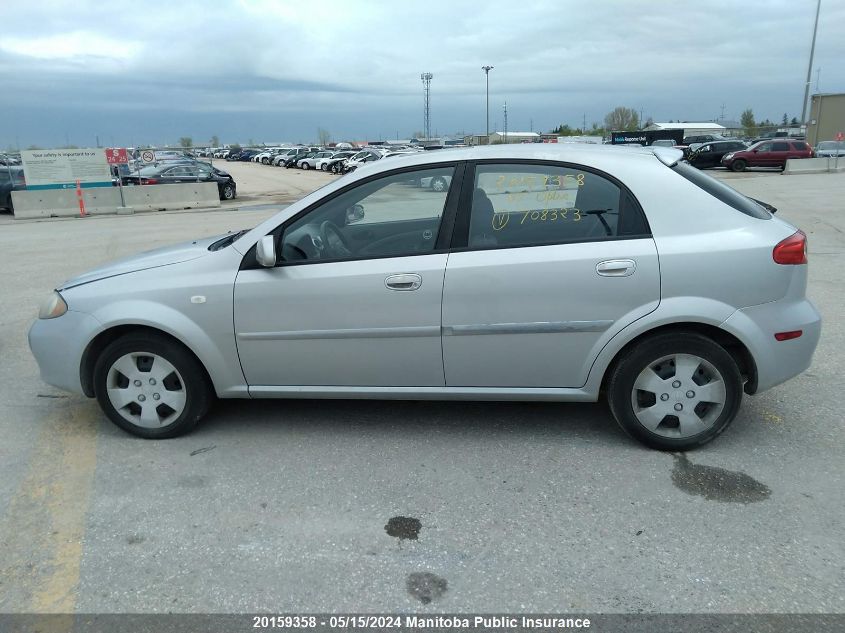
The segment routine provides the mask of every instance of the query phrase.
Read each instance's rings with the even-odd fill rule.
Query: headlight
[[[66,303],[58,291],[54,291],[41,305],[39,309],[39,319],[51,319],[61,316],[67,312],[68,308]]]
[[[723,158],[727,160],[729,160],[734,157],[734,153],[730,152],[732,153],[725,154]]]

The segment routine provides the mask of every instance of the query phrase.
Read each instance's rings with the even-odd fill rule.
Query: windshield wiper
[[[230,245],[240,237],[251,229],[245,229],[231,234],[211,244],[208,248],[209,251],[214,251],[219,250],[226,247]]]

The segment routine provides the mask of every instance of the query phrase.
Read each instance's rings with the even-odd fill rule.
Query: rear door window
[[[637,209],[633,208],[628,222],[622,221],[622,209],[630,195],[608,178],[574,166],[535,164],[481,164],[476,167],[469,221],[468,247],[473,248],[491,248],[532,246],[571,242],[613,239],[621,235],[646,234],[648,230]]]
[[[773,145],[772,151],[780,152],[784,152],[789,151],[790,147],[789,148],[789,143],[785,142],[774,142]]]

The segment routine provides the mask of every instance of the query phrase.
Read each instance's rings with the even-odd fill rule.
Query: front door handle
[[[403,274],[396,274],[388,276],[385,280],[385,284],[388,289],[398,291],[411,291],[416,290],[421,286],[422,280],[421,276],[419,274],[409,273]]]
[[[596,271],[600,276],[615,277],[631,276],[636,271],[636,261],[628,259],[622,259],[620,260],[607,260],[600,262],[596,266]]]

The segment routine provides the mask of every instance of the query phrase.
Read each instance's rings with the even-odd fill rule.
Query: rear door
[[[491,161],[469,166],[447,269],[443,297],[443,349],[446,384],[450,387],[583,387],[603,332],[619,322],[628,323],[654,310],[659,303],[660,285],[657,252],[641,209],[629,191],[611,177],[578,165],[556,163]]]
[[[784,166],[787,159],[790,155],[791,151],[790,143],[786,141],[776,141],[772,143],[771,161],[769,165],[780,167]]]

